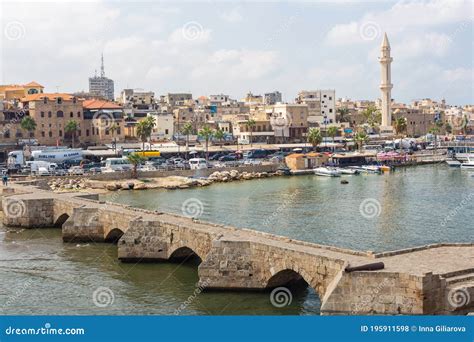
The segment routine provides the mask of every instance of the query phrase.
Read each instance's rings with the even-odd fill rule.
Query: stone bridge
[[[68,242],[80,242],[89,241],[118,243],[118,258],[125,262],[147,262],[159,260],[181,260],[197,256],[201,261],[198,267],[199,283],[207,289],[262,290],[283,286],[290,287],[301,283],[312,287],[321,298],[321,314],[465,314],[474,309],[474,244],[438,244],[384,253],[362,252],[304,242],[270,234],[200,221],[176,215],[140,209],[108,202],[99,202],[96,195],[72,193],[54,193],[29,186],[14,186],[2,190],[3,224],[7,226],[34,228],[57,226],[62,228],[63,241]],[[373,271],[365,270],[349,272],[346,268],[367,265],[375,262],[383,262],[385,268]]]

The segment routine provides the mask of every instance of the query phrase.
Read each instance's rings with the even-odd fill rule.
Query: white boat
[[[461,164],[461,169],[474,170],[474,160],[472,160],[469,158],[467,158],[467,161]]]
[[[448,158],[450,159],[446,159],[446,163],[451,167],[460,167],[462,163],[461,162],[461,161],[454,159]]]
[[[319,167],[313,170],[316,175],[330,177],[340,177],[341,173],[339,170],[325,167]]]
[[[470,159],[474,159],[474,148],[473,146],[461,145],[457,145],[453,146],[449,146],[447,147],[447,151],[448,159],[454,159],[460,161],[462,164]]]
[[[364,165],[360,167],[368,173],[380,173],[380,167],[375,165]]]
[[[341,174],[346,175],[355,175],[359,174],[359,170],[351,168],[337,168],[335,169],[341,173]]]

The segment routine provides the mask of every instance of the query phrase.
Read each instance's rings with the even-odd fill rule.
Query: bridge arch
[[[62,227],[62,226],[67,220],[70,217],[68,213],[64,213],[57,217],[57,218],[54,223],[54,227]]]
[[[199,264],[201,263],[203,259],[202,258],[198,253],[191,248],[187,246],[184,246],[174,249],[174,251],[169,254],[169,260],[172,261],[180,261],[184,262],[188,261]]]
[[[291,269],[282,269],[273,275],[268,279],[266,287],[271,289],[282,286],[289,287],[298,286],[308,286],[309,284],[304,278],[301,274]]]
[[[104,240],[106,242],[117,243],[124,233],[121,229],[117,228],[112,228],[107,234]]]

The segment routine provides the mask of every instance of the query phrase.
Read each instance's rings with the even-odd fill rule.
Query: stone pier
[[[321,298],[321,314],[465,314],[474,309],[474,244],[438,244],[385,253],[362,252],[305,242],[265,233],[195,220],[177,215],[146,210],[105,202],[99,202],[96,196],[76,193],[54,193],[27,186],[15,186],[2,193],[3,225],[28,228],[49,227],[53,226],[62,227],[63,240],[67,242],[116,242],[118,246],[118,256],[122,261],[143,262],[162,260],[184,259],[192,256],[200,259],[198,270],[200,284],[208,290],[217,289],[264,290],[304,281],[316,291]],[[346,272],[346,268],[369,264],[376,262],[384,262],[384,268],[379,270]]]

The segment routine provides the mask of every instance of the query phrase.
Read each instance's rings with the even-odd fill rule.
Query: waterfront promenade
[[[198,271],[201,286],[209,290],[218,289],[261,290],[283,286],[303,280],[317,292],[321,299],[321,314],[464,314],[473,309],[474,287],[474,244],[459,244],[433,245],[386,253],[363,252],[309,243],[247,229],[242,229],[195,220],[177,215],[151,211],[95,200],[96,195],[72,193],[54,193],[29,186],[13,185],[2,190],[3,225],[30,228],[62,226],[63,240],[67,242],[94,241],[99,242],[118,242],[118,256],[122,261],[133,262],[181,259],[196,255],[201,261]],[[346,268],[366,265],[382,261],[385,268],[373,271],[365,270],[346,273]],[[469,300],[459,302],[465,297]]]

